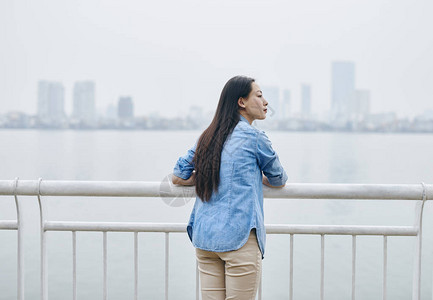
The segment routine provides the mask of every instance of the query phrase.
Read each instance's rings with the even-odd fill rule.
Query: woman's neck
[[[249,116],[243,111],[241,111],[240,114],[245,118],[246,118],[250,125],[251,125],[253,121],[250,116]]]

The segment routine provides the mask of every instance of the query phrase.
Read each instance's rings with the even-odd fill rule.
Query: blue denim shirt
[[[236,250],[242,247],[247,242],[251,229],[256,227],[256,234],[263,260],[265,251],[266,235],[264,221],[262,171],[266,176],[272,186],[284,185],[287,180],[287,175],[280,163],[278,156],[272,148],[270,141],[264,132],[250,125],[246,118],[241,115],[240,120],[225,142],[221,155],[220,174],[220,182],[218,188],[218,192],[214,192],[208,202],[204,202],[197,196],[187,227],[188,235],[194,247],[208,251],[221,252]],[[193,159],[197,143],[188,150],[187,154],[179,158],[174,168],[173,174],[183,179],[188,179],[194,170]]]

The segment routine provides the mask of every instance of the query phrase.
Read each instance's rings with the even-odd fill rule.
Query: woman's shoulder
[[[243,124],[238,124],[235,129],[236,134],[239,136],[239,135],[255,139],[257,144],[258,143],[270,143],[270,142],[269,138],[264,130],[255,127],[245,123],[246,122],[239,122]]]
[[[262,132],[263,131],[245,122],[239,122],[235,128],[234,130],[239,132],[248,134],[256,136]]]

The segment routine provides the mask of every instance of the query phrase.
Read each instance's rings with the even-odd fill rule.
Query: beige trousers
[[[246,244],[237,250],[224,252],[215,252],[207,251],[196,248],[196,254],[200,275],[202,300],[254,300],[256,295],[261,276],[261,270],[262,264],[261,253],[258,246],[255,229],[253,229]]]

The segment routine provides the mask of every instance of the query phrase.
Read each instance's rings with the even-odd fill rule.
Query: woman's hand
[[[270,184],[268,178],[263,174],[261,175],[263,175],[262,179],[262,183],[267,186],[271,188],[281,188],[285,186],[285,184],[280,186],[274,186]]]
[[[195,185],[195,173],[194,171],[188,179],[183,179],[173,174],[172,175],[172,183],[174,184],[187,186],[191,186]]]

